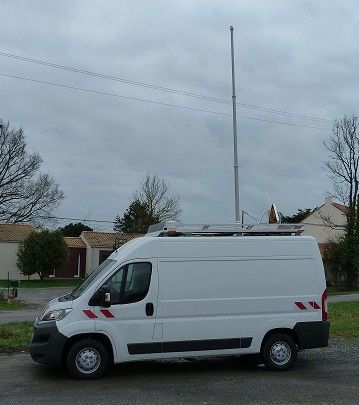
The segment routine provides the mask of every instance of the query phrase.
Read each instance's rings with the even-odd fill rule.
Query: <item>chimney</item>
[[[331,205],[332,203],[332,197],[325,197],[325,205]]]

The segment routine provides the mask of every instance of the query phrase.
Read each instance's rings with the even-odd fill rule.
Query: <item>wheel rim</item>
[[[95,372],[99,367],[101,362],[101,358],[100,354],[95,348],[91,347],[88,347],[83,349],[77,354],[75,362],[76,363],[76,367],[81,373],[88,374]]]
[[[286,342],[280,341],[273,344],[270,350],[270,357],[273,363],[277,365],[284,365],[290,361],[292,353],[292,351],[288,343]]]

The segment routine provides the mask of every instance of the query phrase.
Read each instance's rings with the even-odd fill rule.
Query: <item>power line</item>
[[[232,117],[232,114],[210,110],[203,109],[192,107],[168,103],[160,102],[153,100],[139,98],[121,95],[115,93],[111,93],[92,89],[89,89],[52,82],[43,81],[21,76],[12,75],[3,73],[0,73],[0,76],[22,80],[40,84],[59,87],[74,90],[119,98],[133,101],[137,101],[155,104],[170,107],[182,109],[208,113],[213,114]],[[239,115],[240,118],[246,119],[276,124],[292,126],[327,131],[331,130],[330,129],[299,124],[277,121]]]
[[[127,96],[92,89],[88,89],[84,88],[51,82],[33,79],[26,77],[12,75],[0,73],[0,77],[1,76],[23,80],[41,84],[65,88],[75,90],[92,93],[120,98],[134,101],[138,101],[150,103],[165,106],[184,109],[192,110],[226,116],[231,116],[231,114],[214,111],[179,105],[174,104],[155,101],[153,100],[138,98]]]
[[[332,124],[335,122],[334,121],[317,117],[300,114],[289,112],[282,110],[278,110],[265,107],[258,106],[241,103],[236,104],[244,108],[248,108],[254,110],[271,113],[283,115],[290,117],[301,119],[316,121],[324,123]]]
[[[86,222],[105,223],[114,224],[115,222],[116,221],[101,220],[97,220],[78,218],[61,217],[53,216],[40,216],[41,219],[54,219],[58,220],[75,221]]]
[[[100,73],[72,67],[53,63],[36,59],[28,58],[16,55],[0,52],[0,56],[2,56],[10,58],[50,67],[87,75],[115,81],[122,82],[127,84],[150,88],[161,91],[173,93],[186,96],[198,98],[202,98],[207,100],[212,101],[223,103],[230,103],[230,100],[221,99],[199,94],[169,88],[157,85],[141,82]]]
[[[132,85],[149,88],[156,90],[189,97],[192,97],[208,101],[227,104],[231,104],[231,100],[222,99],[208,96],[201,94],[175,89],[147,83],[135,81],[123,78],[100,73],[73,67],[49,62],[37,59],[29,58],[0,51],[0,56],[22,61],[41,65],[57,69],[69,71],[94,77],[98,77],[103,79],[116,81]],[[295,118],[327,123],[332,123],[334,121],[318,117],[301,114],[260,106],[242,103],[238,103],[236,105],[244,108],[251,109],[268,113],[290,116]]]
[[[336,229],[337,230],[345,229],[346,227],[344,225],[340,225],[332,224],[334,225],[326,224],[319,224],[307,222],[301,222],[301,224],[306,225],[321,227],[326,227],[330,228],[334,230]]]
[[[86,222],[91,223],[91,222],[95,223],[114,224],[115,222],[116,221],[102,220],[97,220],[78,218],[65,217],[49,216],[40,216],[41,219],[51,219],[60,220],[73,221]],[[341,229],[345,229],[345,226],[341,225],[334,225],[322,224],[318,224],[307,222],[301,222],[301,224],[306,225],[336,229],[340,230]],[[245,214],[251,218],[257,221],[259,219],[255,218],[245,211],[244,212]]]

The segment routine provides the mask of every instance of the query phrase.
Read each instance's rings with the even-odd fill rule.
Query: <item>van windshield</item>
[[[83,292],[87,290],[89,286],[97,280],[102,277],[102,275],[106,273],[108,269],[112,267],[116,262],[115,260],[110,259],[106,259],[100,266],[87,276],[83,282],[77,287],[73,290],[71,294],[71,298],[74,299],[78,298]]]

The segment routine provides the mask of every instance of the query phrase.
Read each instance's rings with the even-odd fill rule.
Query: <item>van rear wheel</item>
[[[297,356],[297,347],[293,339],[289,335],[283,334],[276,334],[268,337],[265,341],[262,347],[261,353],[262,357],[264,363],[268,369],[277,371],[289,369],[295,361]]]
[[[107,350],[101,342],[93,339],[85,339],[77,342],[71,347],[67,355],[67,369],[72,376],[79,379],[94,379],[102,377],[107,369],[109,364],[109,356]]]

